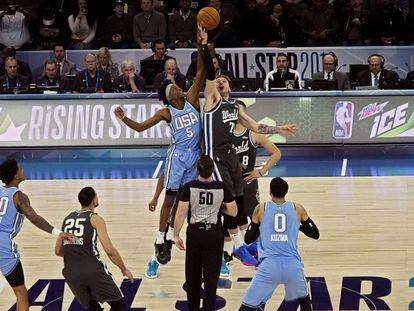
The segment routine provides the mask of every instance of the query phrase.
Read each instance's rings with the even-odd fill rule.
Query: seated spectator
[[[134,63],[130,60],[126,60],[122,62],[121,67],[122,74],[118,77],[117,77],[113,83],[113,89],[115,92],[126,93],[131,92],[133,93],[144,92],[145,88],[139,76],[135,71]]]
[[[91,53],[87,53],[84,58],[86,69],[78,73],[74,81],[73,90],[74,93],[95,93],[112,92],[112,86],[111,79],[108,73],[97,68],[96,56]]]
[[[197,51],[196,51],[191,54],[191,62],[187,70],[186,76],[187,80],[188,81],[189,81],[191,85],[196,75],[197,69]],[[211,55],[217,54],[215,50],[214,44],[212,42],[207,44],[208,49]]]
[[[97,55],[98,69],[108,73],[110,76],[112,83],[119,75],[119,70],[118,65],[117,63],[113,63],[112,60],[111,55],[107,47],[103,47],[98,50]]]
[[[97,19],[93,16],[91,12],[88,12],[88,5],[86,0],[77,0],[77,6],[75,6],[73,14],[68,17],[68,21],[69,27],[71,31],[71,40],[69,44],[69,49],[89,49],[93,48],[93,40],[94,40],[97,28]]]
[[[186,77],[182,74],[179,71],[177,67],[176,60],[172,58],[171,58],[165,61],[165,70],[162,72],[156,75],[154,79],[154,91],[158,91],[161,86],[161,84],[167,80],[171,80],[172,82],[178,86],[183,90],[187,89]]]
[[[53,48],[54,61],[56,62],[58,75],[73,75],[77,74],[78,71],[76,67],[76,64],[70,61],[65,58],[66,54],[66,53],[62,44],[58,43]]]
[[[291,38],[298,34],[295,33],[294,24],[290,22],[284,7],[281,3],[274,5],[272,13],[268,17],[268,21],[270,25],[268,28],[268,31],[266,31],[268,37],[267,42],[267,47],[281,47],[292,46],[291,42],[292,42]]]
[[[57,64],[54,60],[46,60],[44,67],[44,76],[38,79],[36,83],[37,87],[43,87],[45,88],[50,87],[54,87],[58,88],[58,93],[71,93],[70,86],[68,79],[63,75],[58,75]]]
[[[5,74],[6,72],[5,65],[4,61],[9,57],[13,57],[16,58],[16,50],[12,47],[7,47],[3,49],[2,53],[2,57],[3,61],[0,65],[0,76]],[[17,61],[18,65],[17,68],[17,72],[22,75],[28,78],[29,82],[29,84],[32,80],[32,73],[30,68],[28,64],[22,61],[18,60]]]
[[[191,1],[189,0],[180,0],[179,4],[181,8],[169,17],[169,38],[172,42],[167,46],[171,49],[180,48],[188,48],[197,46],[196,39],[197,20],[195,13],[189,10]]]
[[[289,62],[285,53],[278,53],[276,61],[276,69],[269,72],[265,78],[264,85],[265,91],[293,89],[301,89],[301,81],[299,73],[295,70],[289,68]]]
[[[115,49],[125,49],[133,47],[133,38],[132,34],[133,16],[129,14],[124,13],[125,1],[121,0],[116,0],[113,5],[114,15],[107,18],[103,26],[102,34],[102,38],[104,43],[108,48]]]
[[[399,81],[399,75],[394,71],[385,69],[385,60],[383,56],[378,54],[373,54],[368,57],[369,68],[366,70],[364,70],[357,74],[357,86],[371,86],[376,87],[380,89],[392,89],[396,87]]]
[[[216,75],[216,77],[221,76],[219,75],[224,75],[230,78],[230,79],[234,79],[234,77],[233,73],[225,68],[224,69],[223,61],[220,55],[221,54],[214,53],[216,54],[212,54],[212,59]]]
[[[39,28],[39,36],[38,40],[39,44],[39,49],[48,50],[52,49],[53,46],[62,40],[61,31],[58,24],[54,10],[52,7],[46,7],[43,13],[41,24]]]
[[[267,45],[267,32],[269,29],[269,25],[266,21],[266,14],[265,14],[257,9],[257,4],[256,0],[244,0],[245,6],[240,20],[240,24],[236,27],[239,33],[244,47],[262,47]]]
[[[224,6],[221,0],[210,0],[209,6],[215,8],[219,12],[220,16],[220,23],[215,29],[208,31],[209,42],[213,42],[216,47],[235,47],[240,46],[239,41],[237,37],[237,33],[235,32],[233,23],[236,15],[237,17],[237,9],[231,4]]]
[[[21,49],[30,49],[35,48],[31,42],[31,36],[29,30],[29,12],[25,10],[20,6],[15,4],[14,0],[6,0],[6,8],[2,11],[0,11],[0,48],[2,49],[5,47],[11,46],[18,50]]]
[[[363,5],[363,0],[350,0],[350,5],[345,6],[342,10],[340,15],[341,21],[341,35],[342,43],[344,46],[353,45],[351,46],[368,44],[369,43],[366,36],[366,24],[368,12]]]
[[[369,35],[373,40],[372,44],[377,45],[399,45],[404,44],[405,34],[405,25],[404,18],[402,12],[398,9],[394,7],[394,0],[380,0],[378,3],[378,8],[372,12],[368,17],[367,25],[368,29]]]
[[[322,59],[323,65],[323,71],[312,74],[312,80],[338,80],[338,90],[346,90],[350,89],[350,85],[349,80],[347,74],[342,72],[336,71],[338,64],[338,57],[332,52],[324,54]]]
[[[18,63],[16,57],[7,57],[5,60],[5,67],[6,73],[0,77],[0,91],[4,91],[16,89],[27,89],[29,86],[29,82],[28,78],[18,73]]]
[[[163,72],[166,59],[172,58],[167,55],[166,50],[165,42],[162,40],[155,40],[151,46],[154,53],[150,56],[142,60],[141,61],[141,69],[140,76],[143,78],[145,86],[151,89],[153,88],[154,80],[155,77],[158,73]]]
[[[338,26],[337,24],[336,17],[332,8],[330,8],[327,0],[312,0],[312,6],[307,10],[303,13],[301,21],[302,32],[305,36],[306,40],[306,44],[309,46],[330,46],[334,45],[335,38],[337,34],[337,30]]]
[[[133,20],[133,34],[134,40],[137,46],[142,49],[147,49],[151,48],[151,42],[158,40],[166,40],[166,21],[163,14],[153,10],[153,0],[141,0],[141,4],[142,12],[136,15]]]
[[[414,70],[413,70],[411,72],[410,70],[407,74],[406,79],[408,81],[414,81]]]

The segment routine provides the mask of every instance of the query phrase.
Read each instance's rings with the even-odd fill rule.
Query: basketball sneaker
[[[167,256],[165,243],[160,244],[154,243],[155,251],[155,255],[158,263],[163,265],[168,263],[168,256]]]
[[[233,261],[233,255],[228,253],[229,252],[225,251],[223,253],[224,260],[225,260],[227,264],[231,264]]]
[[[230,275],[230,271],[224,258],[222,260],[220,274],[221,277],[228,277]]]
[[[243,264],[247,266],[256,266],[257,264],[257,260],[250,254],[245,245],[243,245],[238,248],[239,249],[234,249],[233,253],[234,257],[235,257],[241,261],[242,263]]]
[[[149,261],[148,264],[147,269],[145,273],[145,274],[147,278],[152,279],[157,278],[157,272],[159,265],[157,261],[153,259],[154,260]]]
[[[171,259],[171,257],[172,245],[176,243],[172,240],[166,240],[165,243],[165,252],[167,257],[168,263]]]
[[[252,243],[248,245],[247,244],[247,249],[250,254],[256,259],[258,258],[258,254],[257,241],[256,241]]]

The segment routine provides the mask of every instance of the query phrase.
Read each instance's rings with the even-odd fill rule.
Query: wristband
[[[52,235],[59,236],[62,231],[56,228],[53,228],[53,229],[51,233]]]

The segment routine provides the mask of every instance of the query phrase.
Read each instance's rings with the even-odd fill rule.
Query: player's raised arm
[[[319,239],[320,235],[319,230],[316,225],[309,216],[307,212],[304,207],[300,204],[298,203],[294,203],[296,210],[298,216],[301,223],[299,230],[301,231],[307,236],[314,239]]]
[[[125,124],[132,129],[138,132],[141,132],[148,129],[162,121],[164,121],[169,122],[171,118],[170,114],[167,108],[164,108],[159,110],[151,117],[141,123],[135,121],[131,119],[126,116],[123,109],[119,106],[114,110],[114,114]]]
[[[201,27],[198,26],[197,33],[197,70],[196,76],[193,84],[187,93],[187,100],[198,110],[200,109],[199,96],[201,90],[205,80],[205,67],[203,61],[203,57],[202,42],[203,40],[201,32]]]

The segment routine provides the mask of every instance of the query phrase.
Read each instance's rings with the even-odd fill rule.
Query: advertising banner
[[[139,133],[127,127],[115,117],[113,111],[119,104],[125,111],[127,116],[140,123],[164,107],[157,99],[137,98],[123,99],[102,98],[98,99],[34,100],[0,100],[0,148],[17,147],[36,147],[81,146],[95,147],[118,146],[153,146],[168,145],[170,141],[170,132],[167,124],[163,122],[143,132]],[[271,125],[278,125],[292,123],[297,124],[299,131],[295,137],[283,137],[279,135],[270,135],[271,140],[280,144],[335,144],[372,143],[403,143],[414,142],[414,107],[413,98],[409,96],[387,96],[347,96],[293,97],[272,97],[240,98],[248,107],[247,112],[260,123]]]

